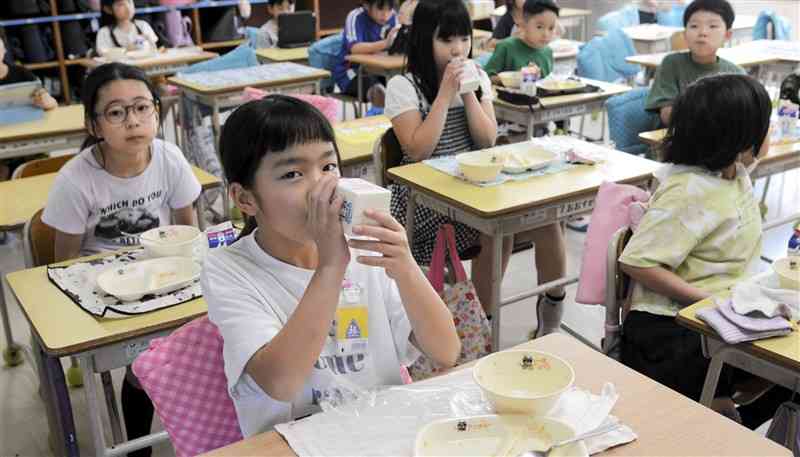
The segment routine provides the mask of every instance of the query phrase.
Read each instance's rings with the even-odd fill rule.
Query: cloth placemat
[[[97,285],[96,279],[98,275],[107,270],[147,258],[142,248],[86,262],[75,263],[64,267],[48,267],[47,272],[49,280],[77,305],[86,312],[98,317],[109,318],[124,318],[174,306],[203,296],[199,280],[195,280],[192,284],[184,288],[169,293],[158,295],[145,295],[141,300],[124,302],[113,296],[104,293]]]
[[[252,67],[193,73],[182,73],[178,75],[181,79],[193,84],[205,87],[215,88],[253,84],[265,81],[304,77],[318,71],[317,69],[291,62],[281,62],[256,66]]]

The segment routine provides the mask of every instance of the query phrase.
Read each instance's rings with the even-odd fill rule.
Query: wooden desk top
[[[401,71],[404,65],[405,57],[404,55],[390,55],[383,53],[379,54],[351,54],[346,57],[347,60],[354,64],[362,65],[368,69],[375,69],[381,71]]]
[[[657,383],[563,334],[553,334],[518,346],[549,352],[565,359],[571,364],[575,372],[575,385],[595,393],[600,392],[605,382],[612,382],[621,396],[611,412],[639,436],[636,441],[602,452],[602,456],[748,456],[792,456],[790,451],[763,437]],[[210,457],[291,456],[296,455],[281,436],[274,431],[260,434],[205,454]]]
[[[739,347],[766,360],[768,360],[795,371],[800,371],[800,332],[794,331],[788,335],[739,344]],[[713,298],[709,298],[682,309],[675,320],[682,325],[704,335],[721,339],[712,328],[697,318],[696,314],[698,310],[714,306]]]
[[[85,131],[84,118],[84,110],[82,105],[78,105],[60,106],[50,111],[46,111],[42,120],[0,126],[0,143],[16,141],[32,140],[53,137],[69,134],[81,133]]]
[[[372,156],[372,148],[375,142],[379,140],[383,133],[391,127],[391,121],[385,116],[381,115],[361,118],[349,121],[340,122],[333,125],[337,138],[337,144],[340,155],[341,165],[344,166],[369,160]],[[353,142],[347,140],[347,130],[362,128],[369,131],[358,134],[359,138]],[[365,142],[371,142],[372,146],[366,147]]]
[[[776,62],[782,59],[765,50],[756,48],[752,46],[741,45],[728,48],[720,48],[717,55],[743,68]],[[627,57],[626,61],[630,63],[642,65],[644,67],[654,69],[658,67],[666,56],[671,53],[656,53],[654,54],[643,54]],[[678,51],[680,52],[689,52],[688,51]]]
[[[49,192],[56,177],[56,172],[37,176],[0,182],[0,195],[6,196],[15,195],[19,198],[0,198],[0,230],[14,230],[20,228],[40,209],[46,205]],[[210,188],[216,187],[222,184],[220,179],[203,170],[193,166],[194,173],[204,190]]]
[[[275,79],[256,81],[243,84],[237,84],[225,86],[203,86],[183,79],[178,76],[174,76],[167,79],[170,83],[178,86],[185,90],[189,90],[200,94],[209,96],[240,92],[246,87],[263,88],[273,88],[309,82],[315,82],[332,76],[327,70],[317,69],[309,66],[314,70],[299,78],[294,76]]]
[[[207,313],[207,306],[203,297],[179,305],[134,317],[119,319],[108,319],[96,318],[76,305],[48,279],[45,266],[11,273],[6,276],[10,290],[16,298],[27,320],[40,337],[45,351],[52,356],[66,356],[161,330],[173,328]]]
[[[576,17],[591,16],[592,12],[591,10],[571,8],[560,8],[559,18],[563,19]],[[496,8],[491,15],[499,17],[504,16],[507,10],[506,5],[501,5]]]
[[[173,48],[167,49],[163,52],[151,57],[143,59],[129,59],[121,60],[120,62],[143,69],[147,69],[155,66],[191,64],[211,59],[219,56],[219,53],[205,51],[198,47],[190,48]],[[85,59],[80,64],[87,68],[94,68],[103,64],[111,62],[111,60],[100,57]]]
[[[677,27],[665,26],[657,24],[642,24],[623,28],[623,30],[632,40],[641,41],[654,41],[669,40],[674,33],[684,30],[682,27]]]
[[[441,199],[465,211],[484,218],[496,217],[544,205],[556,203],[568,198],[594,194],[603,181],[630,183],[649,179],[654,171],[662,164],[618,151],[610,151],[605,162],[594,165],[579,165],[561,172],[535,177],[521,181],[509,181],[500,185],[487,187],[480,187],[437,170],[423,163],[418,163],[392,168],[388,171],[393,179]]]
[[[308,47],[290,48],[279,48],[275,47],[273,48],[268,48],[258,49],[256,52],[257,57],[269,60],[274,62],[295,61],[307,61],[308,57]]]
[[[589,84],[597,86],[604,90],[596,92],[546,97],[541,97],[539,101],[542,108],[549,109],[589,102],[599,99],[604,99],[630,91],[631,87],[626,85],[616,84],[593,80],[586,78],[581,78],[581,80]],[[525,112],[530,112],[529,106],[515,105],[511,104],[497,98],[495,98],[493,103],[507,109]]]

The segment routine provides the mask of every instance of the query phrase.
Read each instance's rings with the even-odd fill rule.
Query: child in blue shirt
[[[352,54],[374,54],[384,52],[390,47],[396,32],[396,17],[394,13],[395,0],[363,0],[361,7],[353,10],[348,14],[343,32],[343,41],[338,60],[333,72],[334,80],[344,94],[354,96],[358,95],[358,66],[350,63],[345,57]],[[376,94],[383,94],[385,81],[380,78],[369,75],[363,75],[363,85],[364,93],[369,95],[363,101],[370,101],[376,106],[383,107],[383,97]],[[376,89],[369,90],[375,85]]]

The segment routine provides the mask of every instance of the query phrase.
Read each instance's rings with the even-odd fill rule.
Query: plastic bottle
[[[536,96],[537,89],[536,88],[536,74],[528,68],[526,67],[521,70],[521,83],[520,88],[522,92],[526,95],[531,96]]]
[[[800,260],[800,223],[795,225],[792,236],[790,237],[788,242],[787,257],[794,258]]]

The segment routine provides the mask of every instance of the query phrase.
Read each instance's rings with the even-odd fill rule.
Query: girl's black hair
[[[396,4],[396,0],[362,0],[362,4],[371,7],[375,7],[383,9],[384,8],[395,8]]]
[[[721,74],[702,78],[689,86],[676,100],[673,107],[667,133],[662,145],[663,161],[678,164],[702,166],[712,171],[719,171],[735,162],[739,154],[751,148],[756,155],[768,135],[772,107],[769,95],[760,82],[750,76],[733,74]]]
[[[116,26],[116,21],[115,17],[111,14],[107,13],[105,8],[113,8],[113,4],[118,0],[101,0],[101,6],[100,27],[108,26],[112,27]]]
[[[406,69],[412,76],[417,86],[431,105],[438,94],[439,84],[439,77],[433,54],[433,41],[435,36],[441,39],[466,36],[472,39],[472,22],[463,0],[421,0],[414,11],[407,50]],[[483,97],[480,87],[476,92],[479,100]],[[472,48],[467,57],[472,58]]]
[[[227,183],[238,183],[246,189],[253,189],[255,176],[263,157],[272,153],[280,153],[294,146],[315,142],[332,142],[337,158],[337,163],[340,162],[334,131],[329,121],[316,107],[298,98],[285,95],[274,94],[245,104],[237,108],[230,116],[223,127],[220,138],[220,156]],[[240,238],[249,234],[256,228],[255,218],[246,217],[245,226],[241,233]]]
[[[272,6],[273,6],[284,3],[286,0],[267,0],[267,5]],[[293,5],[294,4],[296,3],[296,0],[288,0],[288,2]]]
[[[100,66],[91,71],[88,75],[83,84],[81,94],[86,119],[94,125],[99,115],[97,111],[97,105],[100,90],[111,82],[119,80],[135,80],[143,82],[147,87],[153,98],[157,113],[161,113],[162,109],[161,100],[158,91],[143,71],[135,67],[120,63],[109,63]],[[102,141],[102,138],[95,137],[90,131],[83,144],[82,149],[88,148]]]

